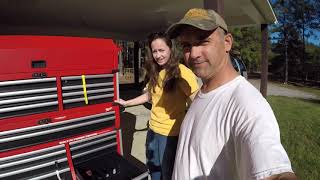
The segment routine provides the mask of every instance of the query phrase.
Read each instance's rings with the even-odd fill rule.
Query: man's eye
[[[182,49],[185,51],[191,49],[191,44],[182,44]]]
[[[199,40],[196,44],[195,42],[195,46],[207,45],[206,44],[210,41],[204,40],[200,41]]]

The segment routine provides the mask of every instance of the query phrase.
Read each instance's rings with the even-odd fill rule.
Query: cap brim
[[[203,26],[203,24],[199,23],[199,20],[193,20],[189,19],[188,21],[184,21],[182,20],[176,23],[171,25],[167,30],[166,32],[169,36],[171,38],[175,38],[180,35],[181,31],[181,28],[185,26],[191,26],[201,30],[208,31],[216,29],[219,26],[213,26],[209,27],[207,26]]]

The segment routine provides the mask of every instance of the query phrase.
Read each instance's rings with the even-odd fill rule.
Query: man
[[[232,46],[233,39],[223,19],[213,10],[197,9],[191,9],[186,14],[183,19],[169,27],[167,32],[172,38],[176,38],[182,46],[184,57],[196,75],[202,79],[203,85],[189,109],[181,127],[173,175],[173,179],[181,180],[198,179],[230,180],[271,179],[295,179],[289,159],[280,141],[280,134],[276,119],[272,110],[267,102],[253,86],[235,71],[230,61],[229,53]]]

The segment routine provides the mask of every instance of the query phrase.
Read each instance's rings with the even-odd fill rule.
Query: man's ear
[[[225,47],[225,51],[228,52],[231,50],[233,42],[233,38],[231,34],[229,33],[227,33],[224,38]]]

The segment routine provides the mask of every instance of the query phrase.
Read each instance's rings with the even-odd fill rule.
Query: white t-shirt
[[[191,105],[181,127],[173,175],[172,179],[177,180],[200,179],[229,180],[242,180],[261,179],[284,172],[292,172],[290,161],[280,141],[280,137],[279,128],[276,119],[272,110],[267,102],[257,90],[246,80],[242,76],[238,76],[233,80],[222,86],[205,94],[200,91]]]

